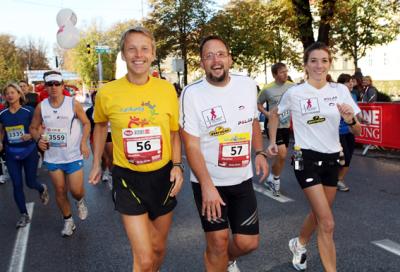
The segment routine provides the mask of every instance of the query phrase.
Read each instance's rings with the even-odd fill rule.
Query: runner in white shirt
[[[83,158],[87,159],[89,155],[89,149],[87,144],[87,140],[90,132],[90,123],[81,105],[71,97],[64,96],[63,91],[64,82],[61,73],[54,71],[49,71],[44,73],[44,79],[46,90],[49,94],[49,98],[44,100],[36,107],[30,127],[30,132],[33,138],[38,142],[38,146],[44,153],[44,162],[48,170],[54,186],[55,190],[57,204],[64,218],[64,226],[61,232],[63,237],[71,236],[76,228],[72,215],[68,193],[69,190],[76,201],[78,212],[78,217],[82,220],[86,219],[88,212],[84,199],[85,194],[83,172]],[[43,132],[42,124],[45,128]]]
[[[309,202],[311,207],[311,211],[306,218],[301,229],[299,236],[289,241],[289,247],[293,254],[292,264],[296,270],[305,270],[307,265],[306,258],[306,246],[315,230],[317,234],[318,247],[324,270],[329,272],[336,271],[336,253],[333,239],[334,221],[331,207],[335,198],[339,167],[338,160],[341,147],[339,140],[339,123],[341,116],[349,126],[354,134],[360,133],[361,127],[354,115],[360,111],[354,102],[345,86],[341,84],[327,82],[326,77],[332,62],[331,54],[327,46],[319,42],[311,45],[304,53],[304,66],[308,77],[307,82],[291,88],[284,94],[277,108],[271,111],[270,116],[269,130],[271,143],[267,150],[273,154],[277,154],[278,149],[275,143],[277,129],[279,122],[279,115],[287,111],[291,112],[296,146],[302,149],[294,153],[294,166],[296,178]]]
[[[265,179],[268,172],[268,167],[263,148],[263,142],[260,127],[257,118],[257,90],[255,82],[247,77],[230,74],[229,71],[232,61],[227,44],[220,38],[216,36],[209,36],[203,40],[200,46],[201,66],[205,71],[206,77],[186,87],[181,95],[180,122],[188,161],[191,168],[191,179],[194,196],[203,228],[206,233],[207,248],[204,257],[206,271],[239,271],[235,261],[238,257],[249,253],[258,247],[259,238],[257,205],[254,191],[252,185],[251,146],[256,152],[255,163],[257,176],[262,171],[261,181]],[[231,228],[233,236],[230,240],[229,228]]]

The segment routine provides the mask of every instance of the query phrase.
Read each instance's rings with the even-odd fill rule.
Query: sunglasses
[[[49,81],[51,82],[47,82],[46,81],[45,86],[51,87],[52,86],[58,86],[56,87],[61,86],[61,82],[53,81]]]

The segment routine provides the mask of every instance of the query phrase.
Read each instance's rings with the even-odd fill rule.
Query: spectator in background
[[[23,92],[25,96],[26,105],[31,107],[34,108],[35,108],[38,103],[38,94],[34,92],[32,92],[29,85],[27,81],[23,80],[19,80],[19,85]]]
[[[353,87],[351,91],[352,96],[356,98],[356,101],[359,101],[360,99],[360,91],[358,87],[359,87],[358,84],[357,78],[353,75],[351,78],[352,83]]]
[[[360,96],[361,98],[361,102],[365,102],[369,103],[372,102],[376,102],[378,97],[378,90],[373,86],[372,79],[370,76],[365,76],[362,81],[363,91]]]
[[[340,191],[345,192],[349,191],[349,187],[345,184],[344,180],[345,176],[349,170],[350,162],[353,154],[355,143],[355,139],[354,135],[351,130],[349,125],[345,122],[343,118],[341,118],[339,126],[339,136],[341,145],[345,160],[345,164],[339,168],[337,189]],[[353,89],[353,82],[352,77],[348,74],[340,74],[337,80],[337,82],[345,85],[351,93],[352,98],[356,102],[357,100],[356,95],[351,92]]]

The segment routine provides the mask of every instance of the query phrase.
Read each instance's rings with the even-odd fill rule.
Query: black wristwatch
[[[263,157],[267,159],[267,155],[266,152],[265,152],[261,150],[260,151],[256,151],[255,154],[255,156],[260,155],[265,156]]]
[[[180,168],[183,173],[184,171],[184,166],[182,162],[177,162],[179,163],[173,163],[173,167],[175,167],[175,166]]]
[[[353,116],[352,121],[351,123],[347,123],[345,120],[345,123],[349,126],[353,126],[357,123],[354,117]]]

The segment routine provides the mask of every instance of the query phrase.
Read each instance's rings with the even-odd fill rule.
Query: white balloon
[[[57,42],[59,46],[65,49],[69,49],[73,48],[78,44],[80,39],[80,35],[79,31],[74,25],[70,24],[65,24],[67,25],[62,25],[59,29],[57,33]]]
[[[72,25],[76,25],[77,21],[77,16],[72,10],[68,8],[64,8],[59,11],[56,17],[56,20],[59,27],[61,27],[61,26],[69,23],[69,21]]]

